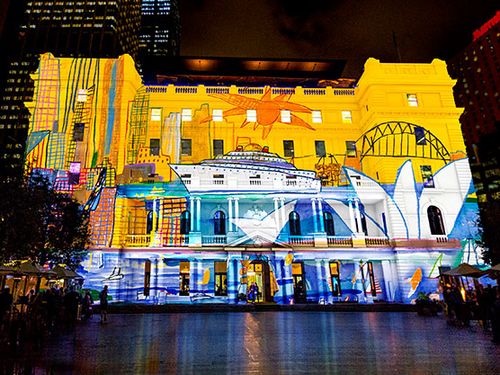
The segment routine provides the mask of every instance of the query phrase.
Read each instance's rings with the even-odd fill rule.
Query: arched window
[[[362,231],[365,235],[366,236],[368,236],[367,224],[365,212],[365,208],[363,204],[361,202],[359,205],[360,217],[361,221]]]
[[[298,213],[294,211],[292,211],[289,215],[289,231],[290,235],[301,235],[300,221],[300,217]]]
[[[146,234],[150,234],[153,228],[153,211],[151,210],[152,211],[147,211],[146,232]]]
[[[189,234],[190,230],[191,221],[190,212],[187,210],[186,210],[181,213],[180,222],[180,234]]]
[[[214,234],[217,235],[225,235],[226,233],[225,216],[224,212],[219,210],[220,211],[215,212],[214,217]]]
[[[335,231],[334,224],[333,215],[329,212],[324,212],[323,215],[324,223],[326,234],[330,236],[334,236],[335,235]]]
[[[429,206],[427,210],[427,212],[431,233],[433,235],[445,235],[444,223],[443,222],[442,215],[440,209],[435,206]]]

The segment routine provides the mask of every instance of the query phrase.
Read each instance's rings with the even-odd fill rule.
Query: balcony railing
[[[384,237],[365,237],[365,242],[367,247],[386,247],[391,246],[390,240],[388,238]]]
[[[327,236],[327,237],[327,242],[329,247],[353,247],[352,237],[329,236]]]
[[[151,241],[151,236],[150,234],[146,234],[136,235],[137,234],[130,235],[130,234],[125,236],[125,246],[128,247],[148,247]]]
[[[314,236],[313,236],[292,235],[288,236],[288,243],[292,245],[299,246],[314,246]]]
[[[227,239],[225,235],[206,235],[202,236],[202,245],[209,245],[207,246],[214,245],[224,245],[227,243]]]
[[[174,236],[167,236],[163,239],[162,246],[166,247],[179,246],[185,246],[189,245],[189,235],[176,235]]]

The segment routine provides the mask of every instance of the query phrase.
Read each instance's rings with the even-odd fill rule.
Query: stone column
[[[273,198],[274,204],[275,219],[275,223],[277,230],[280,226],[280,222],[279,212],[279,198],[275,197]]]
[[[234,202],[234,217],[236,225],[239,223],[239,198],[233,198]]]
[[[349,211],[350,224],[350,228],[353,233],[357,233],[355,223],[353,207],[352,203],[352,199],[348,199]]]
[[[284,208],[281,212],[281,224],[284,225],[285,225],[287,221],[285,216],[285,212]],[[281,207],[284,207],[285,205],[285,199],[282,197],[280,197]]]
[[[201,198],[197,197],[196,199],[197,203],[196,214],[196,231],[200,232],[201,230]]]
[[[320,230],[321,232],[325,232],[324,219],[323,214],[322,203],[323,203],[321,199],[317,199],[318,205],[318,214],[319,218]]]
[[[227,197],[228,203],[228,230],[230,233],[233,229],[232,219],[232,206],[233,198],[229,197],[228,199]]]
[[[314,231],[314,233],[317,233],[318,231],[317,219],[316,202],[317,199],[316,198],[312,198],[311,201],[313,217]]]
[[[196,219],[195,210],[195,199],[194,197],[190,197],[190,232],[196,231],[195,230],[195,217]]]

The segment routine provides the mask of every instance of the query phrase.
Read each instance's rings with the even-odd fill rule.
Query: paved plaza
[[[1,356],[1,373],[71,374],[347,374],[500,374],[500,347],[490,343],[491,336],[483,333],[480,327],[462,328],[448,326],[442,317],[420,317],[415,313],[337,312],[249,312],[211,313],[123,314],[110,315],[108,323],[100,324],[97,317],[87,323],[79,323],[75,330],[65,331],[46,340],[41,350],[26,350],[21,354]]]

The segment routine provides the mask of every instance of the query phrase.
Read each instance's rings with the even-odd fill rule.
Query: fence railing
[[[203,236],[202,237],[202,245],[225,245],[227,242],[227,237],[224,235],[205,235]]]
[[[290,235],[288,238],[288,243],[292,245],[299,246],[313,246],[314,244],[314,237],[312,236],[305,236],[299,235],[301,236],[295,235]]]
[[[388,238],[384,237],[365,237],[365,243],[367,247],[391,246],[390,240]]]
[[[353,244],[352,237],[329,236],[328,236],[327,237],[327,242],[329,247],[353,247]]]
[[[130,235],[130,234],[125,236],[125,245],[128,247],[148,247],[151,241],[151,236],[152,235],[148,234],[135,235],[137,234]]]

